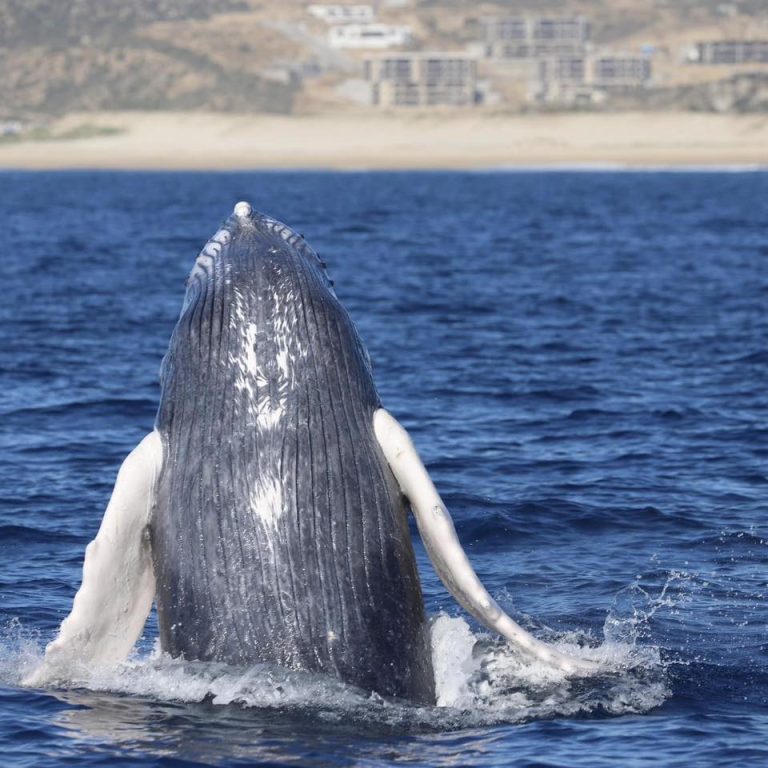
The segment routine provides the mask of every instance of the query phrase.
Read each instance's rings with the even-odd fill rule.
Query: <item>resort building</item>
[[[313,4],[308,6],[307,11],[313,16],[330,24],[361,23],[369,23],[374,21],[375,17],[374,9],[372,5],[349,5]]]
[[[768,40],[719,40],[721,41],[701,42],[697,43],[688,50],[685,57],[688,62],[709,65],[768,64]]]
[[[574,17],[489,17],[480,20],[482,40],[486,57],[498,59],[529,59],[550,55],[583,53],[591,38],[591,25],[584,16]]]
[[[412,38],[410,27],[384,24],[346,24],[341,26],[332,27],[329,33],[329,44],[335,48],[380,49],[405,46],[409,44]]]
[[[611,90],[620,89],[644,88],[652,78],[652,67],[650,58],[643,55],[625,54],[627,55],[599,55],[591,58],[591,83],[597,87]]]
[[[371,101],[375,106],[386,107],[469,106],[477,103],[477,63],[474,57],[465,54],[428,52],[378,56],[367,58],[364,63],[365,77],[371,85]]]
[[[557,56],[540,58],[534,63],[529,92],[529,100],[541,103],[564,105],[592,104],[604,101],[608,96],[630,93],[648,87],[652,77],[652,65],[649,57],[635,54],[597,54],[584,56]]]

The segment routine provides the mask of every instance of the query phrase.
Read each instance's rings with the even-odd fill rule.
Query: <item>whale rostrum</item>
[[[435,697],[428,625],[406,516],[410,506],[432,564],[454,598],[485,627],[502,635],[522,653],[574,675],[592,672],[593,663],[566,655],[533,637],[504,613],[482,585],[461,546],[450,517],[406,431],[379,403],[367,354],[316,253],[291,229],[241,202],[197,257],[188,279],[185,300],[161,368],[161,397],[155,428],[124,461],[97,536],[86,549],[81,587],[42,663],[24,682],[32,686],[65,679],[73,664],[116,663],[126,659],[140,636],[153,603],[157,605],[161,649],[175,657],[240,665],[268,662],[290,668],[328,673],[344,681],[381,694],[433,703]]]

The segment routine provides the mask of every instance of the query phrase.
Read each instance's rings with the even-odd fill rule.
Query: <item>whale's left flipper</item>
[[[424,545],[436,571],[451,594],[467,611],[488,628],[500,634],[516,646],[541,661],[555,666],[570,674],[586,674],[597,668],[593,662],[565,655],[531,635],[505,614],[483,586],[471,565],[457,536],[451,517],[435,488],[406,430],[383,408],[374,413],[374,429],[378,442],[401,489],[410,502]]]
[[[157,480],[162,464],[163,450],[161,436],[153,430],[126,458],[121,467],[97,536],[86,548],[81,586],[74,599],[72,610],[62,623],[57,638],[47,646],[43,663],[22,682],[26,685],[41,685],[63,677],[71,664],[112,663],[125,660],[141,633],[155,597],[155,580],[148,531]]]

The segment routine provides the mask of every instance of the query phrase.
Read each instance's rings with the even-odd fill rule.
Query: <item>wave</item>
[[[49,528],[45,529],[40,529],[29,526],[13,525],[0,525],[0,541],[7,546],[11,544],[15,545],[24,544],[49,543],[54,540],[58,543],[71,542],[80,543],[83,538],[67,532],[53,530]]]
[[[107,398],[75,400],[69,399],[60,402],[22,407],[8,410],[2,413],[5,417],[58,416],[94,417],[101,414],[111,416],[117,413],[121,415],[143,415],[145,411],[156,407],[156,402],[148,398]]]

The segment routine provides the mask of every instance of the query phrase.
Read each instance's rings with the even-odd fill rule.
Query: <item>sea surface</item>
[[[0,761],[3,766],[221,765],[374,766],[739,766],[768,764],[768,173],[575,172],[433,173],[5,173],[0,173]],[[527,663],[461,611],[438,580],[419,542],[417,553],[431,627],[439,700],[434,708],[389,701],[324,678],[259,667],[247,670],[167,659],[156,649],[156,625],[151,619],[135,656],[119,667],[73,671],[68,685],[46,691],[21,686],[72,605],[86,543],[95,535],[121,460],[152,427],[158,395],[157,374],[197,252],[241,198],[302,232],[319,251],[371,354],[382,401],[409,429],[456,522],[457,532],[486,587],[510,614],[536,634],[600,664],[595,676],[570,680],[543,665]]]

